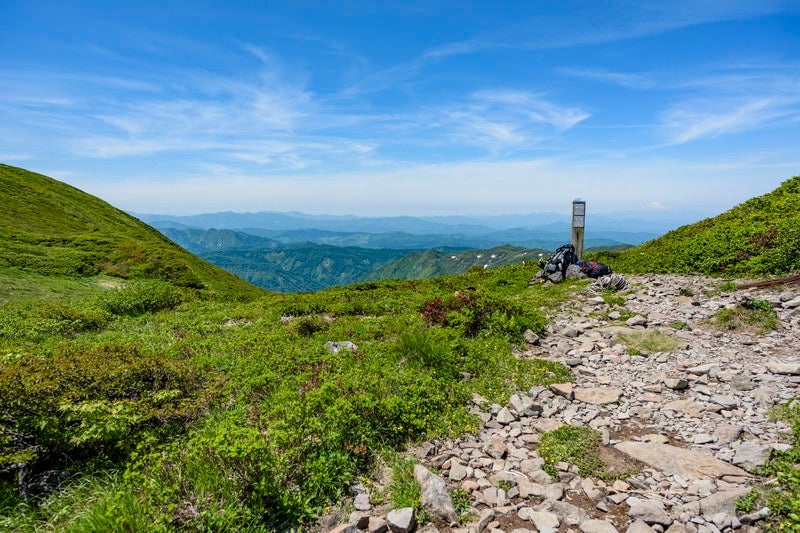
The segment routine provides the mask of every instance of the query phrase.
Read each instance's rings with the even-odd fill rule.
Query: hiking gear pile
[[[543,279],[553,282],[558,282],[566,279],[569,266],[577,263],[577,257],[575,253],[575,247],[571,244],[560,246],[548,259],[541,258],[538,263],[539,267],[543,270],[540,274]]]
[[[585,290],[589,294],[599,294],[604,292],[607,290],[621,291],[630,288],[628,281],[620,274],[612,274],[600,277],[591,285]]]
[[[580,261],[577,263],[581,268],[581,270],[587,277],[595,279],[612,274],[611,268],[607,265],[593,261]]]

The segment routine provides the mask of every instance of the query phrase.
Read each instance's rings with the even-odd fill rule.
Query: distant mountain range
[[[472,266],[491,268],[521,263],[526,260],[536,260],[549,252],[542,248],[532,249],[505,245],[488,249],[466,249],[446,246],[421,250],[335,246],[310,242],[282,242],[277,240],[228,229],[210,230],[163,228],[162,232],[173,241],[192,253],[228,271],[253,284],[270,290],[282,292],[305,292],[319,290],[329,286],[392,278],[421,279],[442,275],[463,273]],[[614,249],[628,245],[615,245]]]
[[[495,267],[536,259],[570,240],[570,222],[568,216],[552,213],[474,217],[459,216],[437,217],[371,217],[312,215],[294,212],[270,212],[244,213],[224,212],[186,216],[147,214],[137,216],[154,226],[185,249],[255,285],[280,292],[313,291],[333,285],[345,285],[363,281],[390,278],[423,278],[463,272],[472,266]],[[630,213],[615,217],[596,215],[587,220],[585,248],[623,249],[655,238],[679,224],[672,218],[642,218],[641,214]]]
[[[273,212],[243,213],[224,212],[186,216],[139,214],[139,218],[162,231],[166,229],[229,229],[269,239],[284,244],[307,242],[335,246],[353,246],[376,249],[423,250],[442,247],[469,248],[489,248],[507,244],[527,248],[555,249],[570,239],[570,227],[569,216],[553,213],[475,217],[372,217],[313,215],[291,212],[287,213]],[[646,219],[643,213],[624,213],[613,216],[590,214],[587,218],[586,247],[611,246],[622,244],[637,245],[657,237],[681,225],[701,219],[701,214],[684,212],[667,216],[650,214]]]

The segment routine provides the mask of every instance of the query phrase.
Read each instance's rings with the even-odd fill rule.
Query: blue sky
[[[3,0],[0,11],[0,161],[56,177],[129,211],[183,214],[217,211],[297,210],[312,213],[380,215],[502,214],[568,210],[573,197],[585,198],[590,211],[701,211],[714,214],[771,189],[800,171],[800,4],[796,1],[503,1],[273,2],[27,1]]]

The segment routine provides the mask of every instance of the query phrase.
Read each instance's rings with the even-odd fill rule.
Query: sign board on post
[[[580,199],[575,199],[572,204],[572,220],[571,243],[575,248],[575,253],[579,260],[582,258],[584,246],[584,238],[586,206],[586,202]]]

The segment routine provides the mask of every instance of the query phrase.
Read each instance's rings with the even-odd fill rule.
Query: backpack
[[[560,281],[566,278],[566,272],[569,265],[574,264],[577,260],[574,247],[571,243],[560,247],[545,261],[544,259],[540,260],[538,264],[543,270],[542,277],[551,281]]]
[[[581,265],[581,271],[585,274],[590,278],[596,279],[606,275],[610,275],[612,272],[611,268],[607,265],[593,261],[583,261]]]

